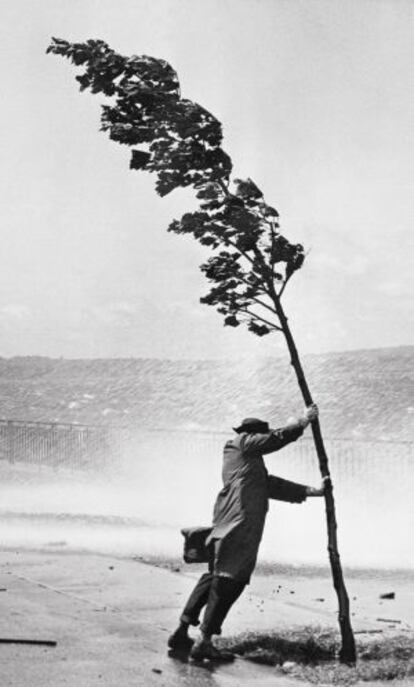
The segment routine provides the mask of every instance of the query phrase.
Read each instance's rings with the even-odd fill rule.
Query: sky
[[[2,105],[0,109],[2,246],[0,261],[0,356],[37,355],[60,357],[238,358],[282,354],[285,345],[280,335],[259,339],[243,329],[224,328],[221,316],[198,301],[208,288],[198,268],[207,253],[192,240],[167,233],[168,222],[196,206],[191,191],[177,191],[162,199],[156,195],[153,176],[129,170],[129,152],[99,132],[100,105],[105,98],[78,92],[75,68],[64,59],[44,53],[53,35],[73,42],[100,37],[121,54],[145,54],[168,60],[179,74],[183,96],[200,103],[224,123],[224,149],[233,157],[235,177],[251,177],[264,192],[267,202],[280,210],[282,231],[291,241],[303,243],[308,252],[305,266],[294,276],[286,292],[285,307],[301,352],[312,353],[412,344],[414,177],[414,3],[410,0],[101,0],[1,0],[0,17]]]

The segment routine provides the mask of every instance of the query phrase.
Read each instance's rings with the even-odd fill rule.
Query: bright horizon
[[[122,0],[116,4],[106,0],[45,0],[35,6],[27,0],[5,0],[1,7],[3,101],[1,174],[3,249],[0,258],[0,356],[4,357],[205,359],[279,356],[287,353],[283,336],[260,339],[241,329],[224,328],[221,315],[198,302],[208,287],[198,268],[207,252],[193,241],[166,233],[169,222],[194,206],[193,194],[181,190],[161,199],[155,193],[153,176],[128,170],[129,150],[112,142],[98,130],[101,97],[78,93],[75,68],[66,61],[44,53],[53,35],[73,42],[99,37],[122,54],[146,54],[167,59],[178,72],[183,96],[199,102],[222,121],[224,133],[223,147],[233,158],[235,177],[252,177],[281,215],[281,231],[310,251],[304,266],[293,278],[286,294],[286,309],[301,355],[406,346],[412,343],[413,270],[409,259],[414,213],[414,126],[413,65],[414,5],[408,0],[347,0],[289,0],[211,0],[207,3],[196,0]]]
[[[217,362],[229,360],[226,356],[218,357],[206,357],[202,358],[186,357],[173,358],[153,356],[112,356],[98,357],[88,356],[82,357],[60,356],[50,356],[35,354],[0,356],[0,359],[9,360],[24,358],[44,358],[52,360],[67,360],[71,361],[94,360],[147,360],[165,362],[171,361],[188,362]],[[349,354],[356,354],[392,351],[414,350],[414,345],[407,344],[398,346],[367,348],[360,348],[319,352],[305,352],[300,356],[304,358],[310,356],[339,356]],[[247,353],[239,356],[239,360],[253,360],[257,361],[284,357],[288,358],[289,353],[287,349],[284,351],[277,348],[273,354],[267,355],[261,355],[259,350],[251,354]]]

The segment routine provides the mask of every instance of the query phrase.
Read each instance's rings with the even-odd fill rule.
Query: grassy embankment
[[[219,640],[220,647],[228,649],[249,660],[276,667],[280,673],[320,685],[351,685],[361,681],[381,681],[406,678],[414,675],[414,638],[412,633],[393,636],[379,633],[358,635],[357,640],[358,661],[355,667],[339,664],[337,657],[339,646],[339,636],[334,630],[306,628],[287,630],[280,633],[246,633],[238,636]]]

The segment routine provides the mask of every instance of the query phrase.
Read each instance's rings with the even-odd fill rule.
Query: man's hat
[[[252,431],[261,432],[269,432],[269,427],[268,423],[259,419],[255,418],[244,418],[240,426],[233,428],[235,432],[239,433]]]

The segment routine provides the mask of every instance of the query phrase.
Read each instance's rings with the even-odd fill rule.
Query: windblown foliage
[[[215,307],[224,317],[224,324],[235,327],[244,321],[253,333],[262,336],[280,328],[274,305],[274,296],[280,296],[292,274],[302,266],[304,259],[303,245],[290,243],[279,231],[278,212],[265,202],[262,192],[252,180],[231,179],[232,161],[222,147],[222,126],[213,115],[198,104],[181,97],[177,74],[166,61],[146,56],[125,57],[116,53],[102,40],[89,40],[85,43],[72,43],[54,38],[47,51],[64,56],[83,69],[83,73],[76,77],[82,91],[88,89],[93,93],[101,93],[111,99],[111,104],[102,105],[101,127],[113,141],[132,147],[130,168],[154,173],[157,177],[156,190],[163,197],[178,187],[193,186],[200,203],[200,209],[170,223],[169,230],[179,234],[190,234],[202,244],[211,248],[214,254],[200,267],[211,284],[211,289],[200,301]]]

